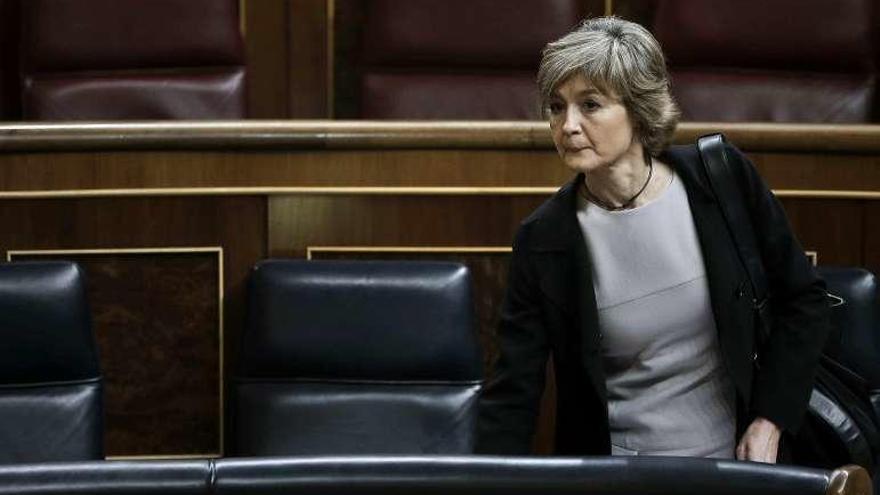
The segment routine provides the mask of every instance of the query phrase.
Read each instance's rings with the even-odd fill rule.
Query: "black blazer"
[[[557,387],[556,450],[560,455],[609,455],[610,449],[605,382],[600,352],[600,334],[590,261],[576,215],[576,186],[584,178],[580,174],[528,217],[517,231],[499,329],[500,355],[492,378],[481,399],[477,452],[497,454],[528,454],[531,444],[548,356],[552,354]],[[767,276],[774,326],[760,356],[756,354],[752,290],[706,176],[696,146],[674,146],[659,157],[673,167],[685,187],[704,258],[722,359],[736,387],[738,433],[756,416],[766,417],[785,430],[796,429],[807,406],[816,364],[829,329],[824,283],[817,277],[789,225],[781,207],[748,159],[731,145],[727,150],[751,216]]]

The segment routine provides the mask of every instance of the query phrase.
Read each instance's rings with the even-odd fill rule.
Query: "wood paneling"
[[[553,152],[521,152],[472,150],[400,151],[306,151],[284,152],[162,152],[42,153],[0,154],[0,191],[119,189],[260,187],[478,187],[501,186],[530,187],[541,185],[553,187],[565,181],[568,175]]]
[[[59,192],[112,196],[122,194],[285,194],[284,188],[464,188],[467,193],[519,194],[524,191],[508,188],[531,188],[533,193],[550,193],[571,177],[553,152],[472,150],[364,150],[354,151],[227,152],[184,152],[14,153],[0,154],[0,195],[10,192],[44,191],[44,196]],[[782,195],[817,196],[860,192],[876,195],[880,190],[880,157],[858,157],[846,155],[815,157],[808,155],[789,156],[749,153],[768,183]],[[235,188],[231,190],[215,190],[211,188]],[[364,193],[383,192],[375,189]]]
[[[271,119],[290,118],[289,87],[290,69],[288,65],[290,58],[288,24],[288,0],[244,0],[244,34],[247,62],[248,118]]]
[[[751,152],[747,154],[758,168],[766,182],[776,189],[834,191],[848,190],[861,191],[880,191],[880,153],[874,155],[815,153],[771,153]]]
[[[245,40],[247,52],[249,117],[263,119],[305,119],[326,118],[330,117],[329,100],[331,46],[329,46],[330,0],[245,0]]]
[[[627,20],[635,22],[644,26],[650,30],[653,25],[654,13],[656,9],[656,2],[652,1],[638,0],[611,0],[611,13]]]
[[[557,160],[544,123],[450,123],[440,124],[307,122],[239,123],[35,125],[0,126],[0,180],[0,191],[76,191],[109,189],[148,194],[170,193],[149,190],[159,188],[240,188],[209,192],[226,194],[286,192],[271,188],[340,187],[544,188],[548,194],[571,175]],[[786,126],[727,125],[733,140],[750,155],[773,188],[802,196],[853,191],[876,195],[880,189],[880,126]],[[681,140],[714,127],[681,126],[677,139]],[[94,151],[63,151],[94,146]],[[200,191],[176,191],[180,194],[196,194]],[[520,193],[498,190],[493,193]]]
[[[804,249],[810,251],[816,251],[818,264],[829,265],[860,265],[865,262],[864,251],[866,233],[864,229],[866,201],[815,199],[782,199],[786,214]]]
[[[290,118],[301,119],[314,119],[327,118],[331,116],[329,89],[332,84],[330,80],[330,35],[328,31],[330,23],[330,0],[288,0],[288,27],[289,47],[288,76],[290,109],[288,114]]]
[[[403,246],[407,247],[430,246],[509,246],[516,227],[529,212],[546,199],[545,195],[529,196],[346,196],[302,195],[272,197],[269,201],[269,253],[273,256],[289,256],[304,257],[307,246]]]
[[[0,200],[0,253],[14,250],[156,248],[188,246],[218,246],[224,249],[224,330],[226,342],[238,343],[243,325],[245,285],[250,266],[265,257],[266,235],[266,206],[264,197],[232,197],[108,198],[78,199]],[[111,454],[147,453],[152,454],[176,454],[209,453],[219,442],[216,432],[208,440],[202,428],[187,430],[169,418],[162,434],[180,434],[185,436],[167,445],[158,445],[148,438],[139,438],[144,432],[138,425],[126,424],[122,429],[133,434],[113,438]],[[168,285],[195,283],[181,267],[178,278],[166,279],[171,274],[164,271],[144,295],[154,303],[149,309],[153,323],[172,324],[159,315],[183,315],[180,305],[168,303]],[[169,349],[160,341],[146,348],[113,344],[102,350],[102,358],[117,363],[123,360],[137,361],[143,352],[154,356],[174,352],[175,359],[182,358],[180,352]],[[100,276],[94,289],[105,295],[115,291],[116,278]],[[225,347],[226,377],[234,370],[238,347],[233,344]],[[125,272],[139,276],[149,270],[151,262],[160,265],[161,259],[150,258]],[[133,315],[144,314],[144,309],[123,304],[115,309]],[[204,363],[177,362],[178,369],[185,371],[187,366],[200,366]],[[213,416],[202,421],[219,421],[219,413],[212,408]],[[127,383],[134,390],[147,384]],[[201,273],[197,269],[190,277]],[[138,411],[125,411],[134,415]],[[191,286],[192,291],[202,290]]]
[[[868,202],[865,207],[865,214],[863,220],[863,230],[865,238],[864,260],[863,265],[880,277],[880,203],[876,202]]]
[[[363,71],[360,60],[360,55],[362,32],[365,21],[365,3],[361,0],[331,0],[334,5],[333,28],[333,84],[334,118],[350,119],[357,118],[360,113],[360,81]]]

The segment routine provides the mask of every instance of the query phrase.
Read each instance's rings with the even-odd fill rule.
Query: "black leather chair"
[[[102,383],[81,270],[76,264],[67,262],[24,262],[0,264],[0,394],[0,463],[101,459],[103,455]]]
[[[418,262],[269,260],[258,264],[251,275],[247,323],[242,347],[240,375],[233,386],[231,454],[240,456],[372,454],[463,454],[472,452],[478,395],[481,385],[481,358],[475,334],[469,272],[464,266],[450,263]]]
[[[880,308],[878,298],[878,284],[876,276],[863,268],[822,266],[816,270],[826,281],[829,293],[842,299],[841,301],[832,301],[832,318],[835,325],[835,332],[830,337],[825,351],[838,358],[840,362],[863,377],[867,382],[875,411],[880,417]]]

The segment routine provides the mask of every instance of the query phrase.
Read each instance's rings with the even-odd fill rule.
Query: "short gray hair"
[[[606,94],[613,92],[618,96],[632,119],[636,134],[648,152],[655,156],[667,146],[678,123],[680,112],[671,95],[669,79],[662,49],[654,37],[643,26],[612,16],[587,19],[576,29],[557,40],[547,44],[543,51],[537,80],[544,110],[558,85],[577,72],[581,73],[600,91]]]

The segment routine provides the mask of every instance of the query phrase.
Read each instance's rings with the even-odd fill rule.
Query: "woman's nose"
[[[569,109],[565,114],[565,118],[563,124],[563,131],[567,134],[575,134],[580,133],[581,129],[581,116],[579,111],[575,109]]]

